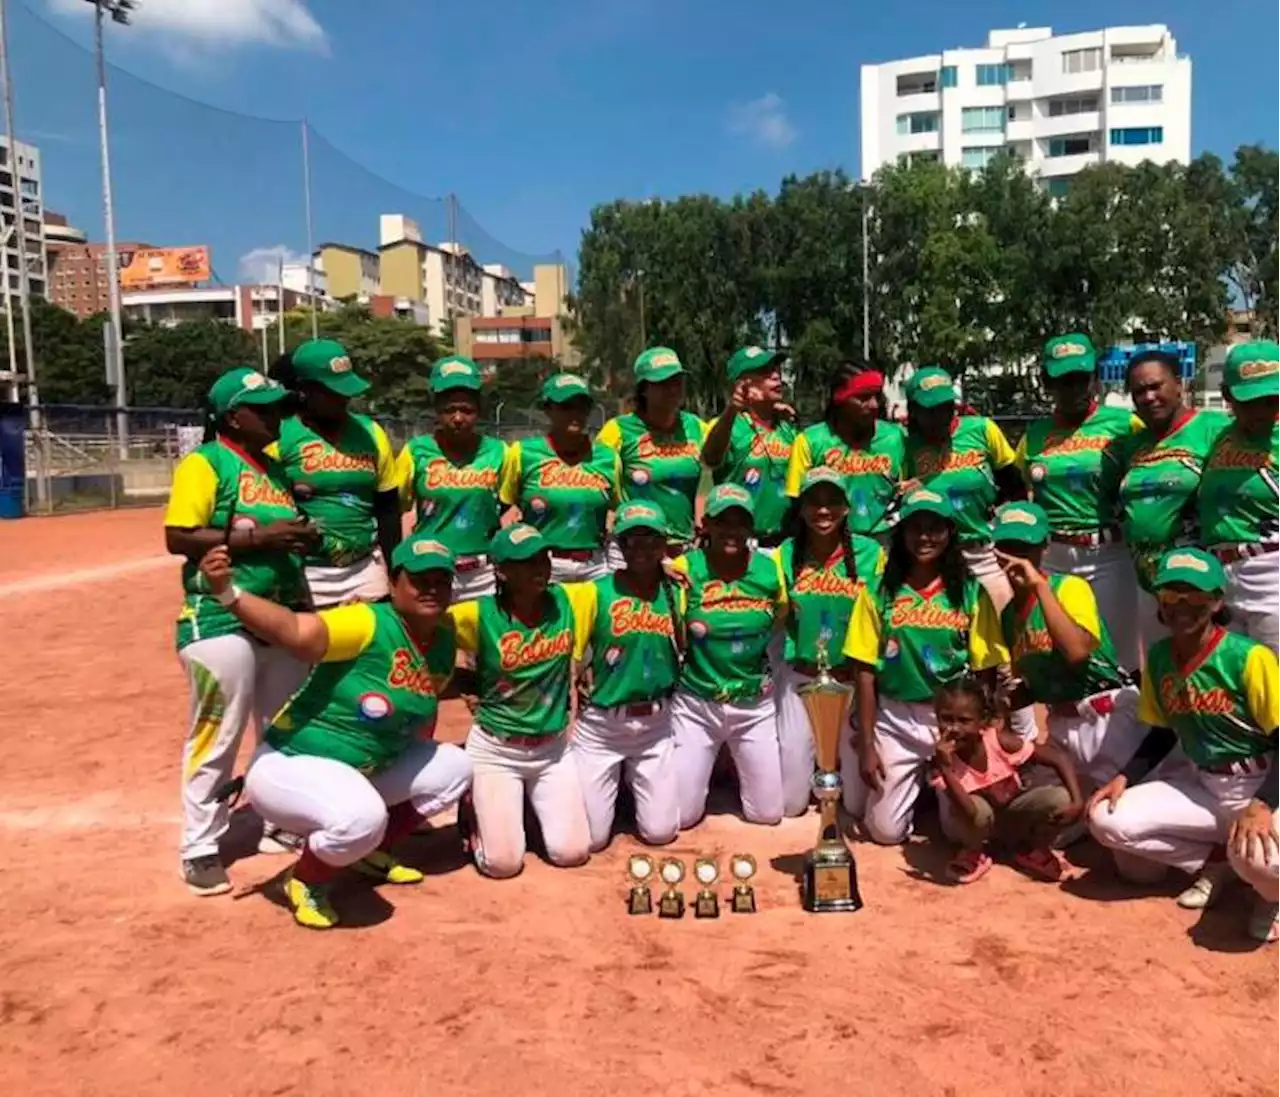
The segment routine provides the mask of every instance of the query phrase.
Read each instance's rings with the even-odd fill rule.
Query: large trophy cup
[[[798,690],[807,713],[813,735],[817,767],[811,783],[820,809],[819,843],[806,855],[803,886],[803,906],[810,912],[858,911],[863,905],[858,889],[854,858],[840,832],[837,812],[842,793],[842,781],[837,769],[840,736],[846,732],[853,690],[830,676],[825,645],[819,645],[816,678]]]

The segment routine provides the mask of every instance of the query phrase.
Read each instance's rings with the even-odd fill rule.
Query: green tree
[[[214,320],[177,323],[171,326],[136,322],[126,324],[124,353],[129,405],[144,407],[195,408],[202,406],[213,381],[226,370],[245,365],[261,366],[260,346],[251,335],[238,327]]]
[[[1255,327],[1258,334],[1275,338],[1280,327],[1277,308],[1280,303],[1280,257],[1276,248],[1280,230],[1277,192],[1280,161],[1275,151],[1252,145],[1238,148],[1230,171],[1232,216],[1230,223],[1232,253],[1228,276],[1244,307],[1255,311]]]
[[[40,401],[45,404],[75,404],[100,406],[114,403],[114,390],[106,383],[101,315],[81,322],[73,313],[34,296],[30,302],[34,353]],[[15,317],[16,352],[20,371],[24,368],[25,353],[21,331]],[[5,329],[0,325],[0,360],[8,363],[8,349]]]

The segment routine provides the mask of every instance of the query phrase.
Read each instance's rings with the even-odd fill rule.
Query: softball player
[[[434,362],[430,378],[436,421],[435,432],[411,438],[399,455],[397,468],[404,508],[416,511],[415,531],[429,534],[446,544],[455,555],[456,568],[453,595],[456,602],[490,596],[495,592],[493,566],[487,554],[491,539],[499,527],[502,508],[497,495],[507,449],[500,440],[479,433],[481,377],[479,367],[467,357],[449,356]]]
[[[496,595],[458,605],[451,610],[460,649],[474,656],[479,702],[465,746],[474,766],[473,799],[476,831],[471,848],[479,871],[491,877],[511,877],[521,872],[526,847],[523,814],[526,794],[541,826],[549,860],[560,867],[582,864],[589,858],[590,832],[578,770],[565,733],[569,720],[569,688],[572,659],[581,657],[592,623],[590,598],[584,584],[549,585],[550,557],[544,537],[530,525],[519,523],[502,528],[494,537],[489,553],[496,567]]]
[[[245,590],[292,606],[305,604],[306,590],[299,555],[313,548],[316,532],[298,513],[281,466],[265,452],[279,433],[282,403],[288,391],[249,367],[225,372],[211,387],[208,399],[215,436],[186,456],[176,469],[165,519],[167,551],[185,557],[182,574],[184,602],[177,624],[178,657],[189,679],[192,701],[190,723],[183,753],[181,871],[189,889],[199,896],[229,892],[231,886],[218,854],[218,842],[228,828],[228,808],[213,799],[214,791],[230,777],[244,728],[253,714],[262,727],[304,677],[307,669],[281,648],[265,645],[211,594],[201,578],[197,562],[212,546],[225,545],[231,554],[236,582]],[[284,851],[267,833],[261,847],[265,853]]]
[[[823,422],[810,426],[797,437],[787,472],[786,492],[793,499],[802,493],[805,474],[812,467],[832,467],[843,477],[850,508],[848,523],[852,532],[887,540],[905,461],[905,432],[901,426],[883,419],[884,379],[881,372],[850,364],[838,371],[830,391]]]
[[[936,687],[971,671],[989,671],[993,691],[995,670],[1008,660],[994,606],[978,581],[967,574],[958,536],[959,519],[949,498],[927,488],[916,488],[905,497],[893,535],[878,596],[864,586],[859,589],[844,645],[844,654],[857,663],[857,747],[848,736],[842,742],[845,808],[854,816],[861,815],[868,835],[879,844],[900,844],[910,833],[914,804],[936,744],[937,728],[933,699]]]
[[[519,440],[509,444],[499,492],[500,503],[519,507],[523,520],[540,531],[550,550],[553,583],[596,579],[607,572],[604,547],[608,512],[619,500],[619,461],[617,452],[598,441],[592,441],[585,428],[593,403],[587,383],[575,374],[559,373],[547,378],[542,388],[543,407],[551,423],[546,437]]]
[[[689,641],[671,716],[676,738],[675,761],[679,784],[681,830],[694,826],[704,815],[713,766],[722,745],[727,743],[737,769],[743,814],[748,822],[774,824],[783,817],[783,799],[776,711],[767,653],[776,620],[786,611],[786,589],[776,559],[748,546],[753,533],[753,496],[737,485],[721,484],[708,494],[703,515],[706,546],[673,560],[673,566],[689,583],[681,598]]]
[[[783,660],[776,677],[779,740],[785,815],[803,815],[809,803],[814,761],[813,739],[807,715],[798,690],[816,675],[820,657],[825,657],[835,678],[852,679],[852,665],[846,661],[841,650],[859,586],[878,586],[884,554],[878,540],[850,532],[848,523],[850,508],[844,478],[831,466],[817,466],[805,472],[799,497],[799,518],[796,536],[783,542],[779,550],[779,565],[785,581],[789,608],[786,620]]]
[[[401,536],[397,475],[391,447],[383,428],[367,417],[349,412],[350,399],[366,392],[370,383],[355,373],[345,347],[331,340],[309,340],[299,345],[292,354],[289,371],[302,403],[300,413],[284,420],[275,450],[301,511],[318,526],[322,538],[305,560],[307,582],[316,608],[357,600],[374,601],[387,596],[386,562]]]
[[[593,851],[605,848],[610,838],[620,778],[623,772],[634,793],[638,833],[647,844],[662,845],[674,840],[679,828],[679,794],[671,719],[671,698],[679,673],[679,658],[683,635],[677,595],[662,568],[668,531],[664,518],[654,505],[636,502],[623,505],[617,513],[614,530],[626,567],[583,586],[582,607],[590,627],[585,661],[589,671],[589,687],[583,691],[571,744],[583,789]]]
[[[906,476],[910,486],[922,486],[947,497],[953,509],[961,551],[970,574],[984,586],[998,612],[1013,594],[991,546],[990,517],[998,498],[1013,500],[1026,498],[1026,488],[1015,464],[1015,456],[1000,428],[987,417],[956,414],[956,394],[948,373],[936,366],[918,369],[907,382],[908,420],[906,447]]]
[[[1280,367],[1276,342],[1253,342],[1232,347],[1225,361],[1223,386],[1236,417],[1233,425],[1218,438],[1206,461],[1198,496],[1200,538],[1225,567],[1228,582],[1225,601],[1231,612],[1231,626],[1268,646],[1274,652],[1280,650],[1280,485],[1280,430],[1277,425],[1277,399],[1280,394]]]
[[[300,614],[243,590],[234,580],[227,549],[214,548],[200,565],[217,601],[250,630],[316,667],[271,723],[246,775],[245,788],[250,801],[265,819],[306,837],[302,854],[284,882],[284,893],[298,924],[313,929],[332,929],[340,921],[329,900],[329,887],[339,870],[348,866],[383,882],[400,885],[421,883],[424,874],[394,858],[390,849],[427,819],[456,803],[469,786],[472,768],[462,748],[433,741],[439,697],[453,670],[455,639],[446,619],[453,565],[452,553],[437,541],[415,534],[392,551],[389,601],[374,604],[360,603]]]
[[[790,502],[786,493],[786,475],[797,433],[793,422],[795,410],[781,401],[783,393],[781,371],[777,361],[780,353],[749,345],[736,351],[727,364],[727,376],[732,388],[726,412],[709,424],[701,460],[711,470],[714,484],[736,483],[754,496],[757,545],[772,549],[782,542]]]
[[[681,410],[684,400],[684,368],[674,351],[664,347],[652,347],[637,356],[633,368],[636,385],[636,411],[610,419],[602,428],[597,440],[619,453],[622,501],[647,501],[661,510],[669,528],[669,556],[677,556],[693,539],[696,496],[702,471],[701,453],[707,430],[706,424],[692,414]],[[609,568],[616,569],[624,564],[616,545],[609,546]]]
[[[1050,536],[1043,560],[1047,572],[1083,578],[1092,589],[1122,666],[1136,669],[1140,663],[1136,625],[1135,574],[1115,516],[1115,482],[1103,478],[1103,452],[1113,440],[1138,432],[1143,424],[1127,410],[1098,404],[1097,352],[1087,335],[1077,333],[1054,337],[1045,344],[1042,360],[1042,384],[1053,401],[1053,414],[1030,423],[1014,454],[1035,502],[1046,514]]]
[[[1177,902],[1186,907],[1206,907],[1216,900],[1231,868],[1259,894],[1248,924],[1250,936],[1263,941],[1276,941],[1280,861],[1276,833],[1276,732],[1280,717],[1280,679],[1276,655],[1264,645],[1220,626],[1227,579],[1217,559],[1196,548],[1177,548],[1162,556],[1152,583],[1170,636],[1156,642],[1148,652],[1138,716],[1154,725],[1171,728],[1185,757],[1180,765],[1163,765],[1151,778],[1129,788],[1130,773],[1121,773],[1092,796],[1089,815],[1091,829],[1097,840],[1118,853],[1201,874]],[[1226,841],[1228,863],[1212,860],[1215,850]]]

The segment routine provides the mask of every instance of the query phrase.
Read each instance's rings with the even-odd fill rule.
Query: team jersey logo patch
[[[616,666],[621,660],[624,652],[620,646],[614,645],[607,649],[604,656],[606,664],[612,667]]]
[[[330,360],[329,366],[331,373],[340,374],[352,371],[352,364],[348,356],[339,356]]]
[[[444,554],[448,554],[449,550],[440,542],[433,540],[425,540],[417,542],[413,545],[412,552],[415,556],[423,555],[431,553]]]
[[[535,513],[542,514],[548,509],[548,501],[544,497],[538,496],[534,496],[530,501],[530,507]]]
[[[886,660],[892,660],[897,658],[900,652],[900,646],[896,639],[889,639],[885,645],[884,656]]]
[[[243,388],[252,390],[260,388],[267,384],[267,380],[262,374],[255,372],[251,372],[242,377],[241,384]]]
[[[950,378],[942,375],[932,375],[923,379],[919,384],[919,388],[924,391],[927,391],[950,385]]]
[[[631,472],[631,478],[632,482],[638,485],[644,485],[648,483],[650,478],[648,471],[644,469],[637,468]]]
[[[449,362],[440,367],[441,376],[470,375],[472,371],[470,367],[463,363],[459,362]]]
[[[1209,571],[1209,565],[1203,560],[1193,555],[1186,553],[1176,553],[1169,556],[1166,561],[1166,566],[1170,568],[1185,568],[1200,573],[1205,573]]]
[[[1016,508],[1011,508],[1005,510],[1000,516],[1002,521],[1018,524],[1036,525],[1037,520],[1034,515],[1024,510]]]
[[[689,623],[689,633],[692,638],[699,640],[704,639],[707,635],[708,631],[708,627],[706,623],[700,620],[696,620]]]
[[[254,518],[243,515],[237,515],[232,522],[232,528],[241,530],[257,529],[258,523]]]
[[[357,702],[361,719],[372,722],[384,719],[394,711],[394,706],[386,695],[376,692],[362,694]]]
[[[1271,375],[1280,371],[1280,361],[1274,360],[1251,360],[1240,365],[1239,372],[1241,380],[1246,380]]]
[[[1087,354],[1087,349],[1084,345],[1074,342],[1064,342],[1055,346],[1050,355],[1055,359],[1059,359]]]
[[[750,487],[758,486],[762,477],[761,471],[757,468],[749,468],[746,472],[744,479],[745,483]]]
[[[512,528],[509,534],[509,539],[512,545],[519,545],[533,537],[538,535],[538,531],[530,526],[523,525]]]
[[[1044,480],[1047,475],[1047,469],[1045,465],[1037,463],[1030,466],[1030,476],[1033,481],[1038,483]]]

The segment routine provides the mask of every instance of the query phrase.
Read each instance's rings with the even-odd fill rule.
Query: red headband
[[[844,403],[856,397],[881,391],[884,386],[884,378],[881,372],[873,370],[867,370],[854,375],[844,382],[833,394],[833,399],[836,404]]]

